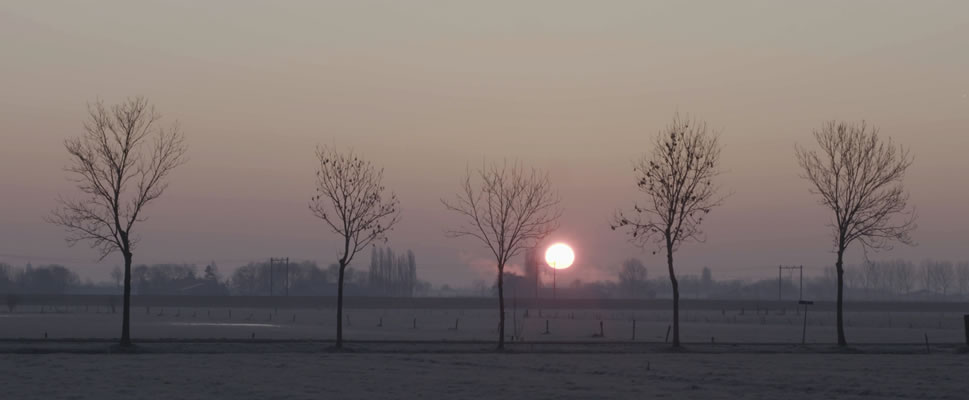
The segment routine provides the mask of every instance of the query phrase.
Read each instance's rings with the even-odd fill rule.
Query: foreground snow
[[[96,399],[119,398],[160,399],[315,399],[326,398],[361,399],[422,398],[463,399],[495,399],[686,398],[705,399],[762,398],[768,399],[867,398],[965,399],[969,358],[966,354],[944,353],[922,354],[713,354],[709,353],[565,354],[531,353],[494,354],[364,353],[347,354],[311,353],[145,354],[124,355],[94,354],[5,354],[0,359],[5,399]]]

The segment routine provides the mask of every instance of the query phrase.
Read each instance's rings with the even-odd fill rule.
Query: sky
[[[706,242],[685,245],[675,254],[679,273],[696,273],[708,266],[716,278],[754,279],[775,276],[777,265],[803,265],[811,275],[834,263],[827,212],[809,192],[794,158],[795,144],[813,146],[811,132],[828,119],[866,120],[911,151],[916,159],[904,181],[919,215],[916,245],[868,255],[872,258],[969,260],[969,186],[964,178],[969,171],[969,1],[668,1],[499,1],[477,2],[427,1],[95,1],[89,2],[0,0],[0,261],[16,265],[58,263],[78,267],[82,276],[105,280],[111,268],[122,263],[118,253],[99,262],[97,252],[82,245],[68,248],[63,229],[43,222],[59,196],[77,193],[63,170],[69,161],[62,141],[81,134],[87,103],[100,99],[111,105],[131,96],[147,96],[168,123],[178,122],[188,138],[190,162],[172,173],[170,190],[147,210],[149,220],[136,228],[142,238],[134,263],[217,263],[223,270],[272,257],[315,260],[324,266],[337,259],[338,241],[306,207],[314,189],[314,148],[318,143],[352,149],[385,168],[385,181],[400,197],[403,220],[389,236],[389,247],[416,252],[421,280],[462,286],[476,279],[494,279],[494,262],[480,242],[445,237],[445,231],[459,222],[439,201],[454,195],[466,169],[488,160],[516,159],[547,171],[563,200],[561,227],[548,241],[564,241],[576,248],[576,264],[558,279],[613,279],[620,263],[630,257],[642,258],[652,277],[665,276],[665,260],[608,228],[611,215],[638,200],[631,163],[650,149],[651,138],[679,111],[701,118],[721,133],[723,170],[719,183],[730,197],[705,220]],[[860,262],[864,256],[857,247],[849,252],[848,262]],[[369,264],[369,251],[354,261],[360,269]]]

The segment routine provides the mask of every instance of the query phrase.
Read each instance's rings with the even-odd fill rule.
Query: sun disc
[[[545,259],[548,265],[555,269],[564,269],[570,267],[574,261],[575,255],[572,249],[567,245],[563,243],[559,243],[553,245],[548,248],[545,254]]]

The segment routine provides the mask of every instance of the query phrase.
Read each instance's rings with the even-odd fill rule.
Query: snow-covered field
[[[330,339],[334,337],[335,313],[334,309],[296,309],[154,308],[135,307],[133,311],[132,334],[135,338],[164,339]],[[570,341],[629,341],[664,342],[672,313],[665,311],[593,310],[516,310],[507,312],[506,333],[526,342]],[[414,340],[445,341],[494,340],[497,333],[497,310],[390,309],[350,309],[345,312],[345,338],[352,340]],[[792,309],[768,312],[710,311],[686,310],[682,312],[682,339],[687,342],[710,343],[801,343],[803,314]],[[851,343],[923,343],[926,335],[931,343],[964,343],[962,313],[923,312],[847,312],[847,336]],[[0,339],[72,338],[117,338],[119,333],[121,313],[109,313],[106,308],[80,307],[55,309],[48,307],[41,313],[39,307],[20,307],[13,313],[0,313]],[[830,312],[809,312],[806,337],[808,343],[832,343],[835,339],[834,314]]]
[[[890,398],[931,399],[965,399],[969,386],[969,354],[890,355],[856,354],[700,354],[690,353],[614,354],[421,354],[235,353],[231,354],[147,354],[123,355],[59,354],[3,355],[0,359],[3,393],[5,399],[107,399],[114,398],[169,399],[376,399],[421,398],[462,399],[614,399],[620,398],[723,399],[881,399]]]
[[[807,346],[800,346],[803,315],[793,310],[756,312],[686,310],[681,316],[686,352],[670,352],[664,341],[671,313],[663,311],[571,310],[509,310],[507,332],[518,337],[505,355],[491,352],[498,322],[495,310],[348,309],[345,334],[353,353],[327,353],[336,318],[333,309],[134,308],[132,334],[140,341],[138,354],[110,354],[112,338],[117,338],[121,315],[91,307],[44,309],[22,307],[13,313],[0,313],[0,385],[3,399],[91,399],[124,398],[155,399],[395,398],[502,399],[686,398],[707,399],[752,398],[774,399],[861,398],[965,399],[969,390],[969,355],[964,351],[961,313],[861,312],[847,314],[849,341],[856,346],[847,353],[835,348],[832,312],[808,313]],[[926,335],[931,343],[926,355]]]

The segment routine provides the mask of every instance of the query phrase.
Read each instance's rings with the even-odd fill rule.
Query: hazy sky
[[[390,236],[391,247],[416,251],[421,278],[437,283],[464,283],[494,275],[480,243],[444,237],[443,231],[456,222],[438,200],[453,194],[467,165],[486,159],[516,158],[549,171],[564,200],[562,227],[553,238],[573,244],[578,258],[574,273],[586,279],[611,278],[623,258],[642,257],[653,276],[665,276],[663,258],[630,245],[624,236],[607,228],[611,213],[636,201],[631,164],[677,110],[697,115],[722,131],[724,174],[720,183],[733,195],[706,220],[707,243],[685,245],[676,256],[681,271],[692,274],[709,265],[717,277],[772,277],[778,264],[804,264],[812,274],[833,263],[826,212],[808,192],[793,156],[795,142],[812,146],[811,131],[827,119],[866,119],[911,150],[917,159],[905,181],[920,215],[916,248],[901,247],[871,257],[969,259],[969,156],[969,1],[674,1],[342,2],[316,1],[4,1],[0,10],[0,261],[21,265],[56,262],[85,268],[94,279],[104,278],[119,254],[97,264],[97,253],[85,247],[67,248],[62,229],[42,222],[58,194],[76,193],[62,169],[69,161],[62,140],[81,134],[87,102],[100,98],[111,104],[135,94],[149,97],[169,123],[178,120],[189,138],[191,162],[173,173],[171,189],[149,211],[135,263],[216,261],[223,270],[275,256],[316,260],[325,265],[336,259],[337,243],[306,207],[314,185],[314,146],[319,143],[350,147],[386,168],[386,183],[400,195],[404,220]],[[366,267],[370,253],[364,253],[354,264]],[[853,251],[849,261],[860,261],[861,251]]]

